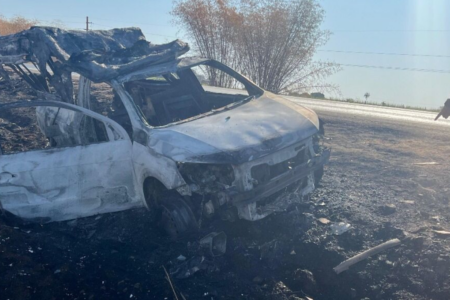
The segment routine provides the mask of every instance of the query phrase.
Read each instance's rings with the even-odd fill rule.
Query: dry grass
[[[37,20],[27,19],[23,17],[19,16],[16,16],[12,18],[6,18],[0,15],[0,36],[3,35],[7,35],[19,32],[28,29],[32,26],[37,25]]]

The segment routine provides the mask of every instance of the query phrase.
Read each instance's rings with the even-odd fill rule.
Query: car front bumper
[[[272,179],[263,185],[254,188],[248,191],[241,192],[234,190],[229,190],[225,192],[228,202],[237,207],[240,218],[247,219],[252,221],[264,218],[272,212],[280,209],[285,203],[280,203],[279,198],[273,200],[274,202],[266,204],[266,206],[271,206],[273,209],[267,209],[263,206],[258,206],[258,203],[285,189],[295,183],[300,182],[304,182],[302,194],[307,194],[314,190],[314,173],[322,168],[329,160],[331,151],[328,149],[323,149],[320,154],[310,159],[306,162]]]

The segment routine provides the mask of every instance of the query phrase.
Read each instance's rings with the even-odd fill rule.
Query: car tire
[[[159,225],[164,232],[173,239],[176,239],[189,232],[194,232],[198,230],[198,224],[189,202],[184,199],[179,195],[174,193],[170,193],[169,195],[160,201],[159,210],[160,212]]]

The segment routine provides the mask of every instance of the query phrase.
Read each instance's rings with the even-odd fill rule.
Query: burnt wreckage
[[[0,203],[4,210],[23,219],[45,222],[66,220],[143,206],[161,213],[161,222],[172,235],[197,227],[200,219],[217,214],[228,220],[239,218],[254,221],[286,208],[290,201],[282,195],[289,187],[295,187],[298,195],[305,195],[313,191],[323,172],[323,165],[328,161],[330,152],[318,143],[323,130],[317,115],[308,109],[262,89],[240,74],[214,60],[194,57],[179,58],[189,50],[188,45],[178,40],[164,45],[154,45],[146,41],[141,31],[135,28],[83,32],[46,27],[35,27],[17,34],[0,37],[0,77],[8,81],[7,68],[17,73],[37,92],[39,100],[0,103],[0,111],[33,107],[40,130],[48,141],[45,148],[31,151],[0,151]],[[113,90],[107,113],[94,112],[90,86],[99,82]],[[235,89],[214,88],[211,82],[221,80]],[[8,141],[3,137],[1,146],[6,150]]]

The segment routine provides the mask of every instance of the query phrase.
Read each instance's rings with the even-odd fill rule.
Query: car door
[[[135,186],[135,176],[131,159],[132,143],[125,130],[114,121],[84,108],[60,102],[46,101],[4,104],[0,106],[0,111],[26,107],[36,107],[39,127],[52,146],[48,145],[42,149],[29,149],[8,153],[4,149],[0,157],[0,203],[3,209],[22,218],[43,221],[59,221],[126,209],[143,204],[138,199]],[[85,134],[86,124],[95,125],[97,132],[103,132],[100,138]]]

